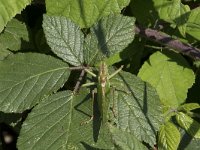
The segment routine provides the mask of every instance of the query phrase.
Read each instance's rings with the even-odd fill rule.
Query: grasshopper
[[[107,123],[108,119],[108,113],[110,104],[110,100],[107,98],[106,97],[107,94],[109,94],[111,86],[109,80],[122,70],[123,66],[122,66],[112,74],[110,76],[108,73],[108,68],[105,62],[101,62],[100,65],[99,70],[99,74],[97,75],[90,71],[91,70],[85,69],[85,71],[94,77],[98,79],[98,81],[97,83],[91,82],[93,83],[88,83],[81,85],[84,87],[92,85],[97,85],[97,99],[98,105],[100,112],[102,125],[103,124]],[[92,117],[91,117],[90,121],[94,118]]]

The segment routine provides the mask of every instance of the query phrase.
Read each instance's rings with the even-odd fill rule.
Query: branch
[[[80,87],[80,85],[84,75],[85,75],[85,71],[84,68],[81,72],[81,73],[77,82],[73,91],[74,94],[77,93]]]
[[[200,59],[200,49],[198,49],[189,44],[182,43],[182,42],[178,40],[173,38],[166,34],[158,31],[157,30],[149,29],[151,28],[144,29],[140,27],[136,26],[135,30],[136,34],[139,34],[141,36],[156,42],[166,46],[169,48],[176,50],[178,52],[188,56],[196,60]]]

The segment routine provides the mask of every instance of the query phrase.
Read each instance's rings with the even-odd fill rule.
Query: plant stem
[[[85,75],[85,70],[84,69],[82,70],[77,82],[73,91],[74,94],[77,93],[80,87],[80,85],[84,75]]]
[[[136,25],[135,30],[136,34],[139,34],[141,36],[151,40],[152,41],[159,43],[168,47],[169,48],[176,50],[176,51],[188,56],[192,58],[192,59],[199,60],[200,58],[200,49],[196,48],[189,44],[186,44],[176,39],[175,39],[168,35],[164,33],[160,32],[159,31],[148,28],[145,29],[141,27],[137,26]]]

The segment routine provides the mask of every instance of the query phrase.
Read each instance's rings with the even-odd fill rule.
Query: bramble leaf
[[[2,60],[6,58],[7,56],[11,54],[11,52],[7,50],[3,49],[0,49],[0,60]]]
[[[147,150],[147,148],[136,138],[135,137],[133,134],[123,131],[120,130],[114,127],[110,126],[111,134],[112,132],[113,142],[114,140],[116,147],[117,145],[117,148],[124,150]]]
[[[178,146],[180,142],[180,137],[181,139],[180,133],[176,126],[172,123],[170,122],[166,122],[165,124],[161,126],[158,137],[158,149],[161,150],[177,150]]]
[[[27,49],[27,46],[31,47],[27,44],[25,45],[24,43],[29,41],[29,38],[28,31],[25,24],[22,23],[16,19],[12,19],[7,25],[3,33],[1,33],[0,38],[0,47],[4,49],[5,50],[17,51],[26,46]]]
[[[70,20],[63,17],[56,16],[56,17],[44,15],[43,27],[47,41],[52,50],[57,56],[61,58],[65,61],[75,66],[78,66],[82,64],[83,62],[83,46],[84,36],[79,27],[77,26],[71,21]]]
[[[195,38],[199,40],[200,40],[200,7],[196,7],[198,8],[192,9],[187,22],[187,28],[186,32],[191,35]]]
[[[178,109],[180,110],[189,111],[200,108],[200,105],[197,103],[188,103],[181,105]]]
[[[157,91],[162,103],[167,106],[176,107],[177,107],[185,101],[187,94],[188,89],[191,87],[195,80],[195,77],[193,72],[186,61],[181,55],[171,52],[164,53],[158,52],[157,52],[152,55],[151,55],[149,60],[145,62],[141,69],[140,70],[138,76],[140,77],[145,81],[149,82],[152,86],[156,88]]]
[[[24,53],[26,54],[21,54],[9,55],[7,58],[0,62],[0,69],[1,67],[0,76],[0,110],[4,112],[21,112],[25,110],[29,109],[36,105],[44,96],[56,91],[63,86],[67,79],[69,75],[68,65],[60,60],[47,55],[32,53]]]
[[[69,149],[85,149],[89,146],[95,146],[96,144],[94,140],[97,131],[93,130],[92,122],[82,125],[80,124],[90,118],[85,114],[92,114],[91,107],[91,102],[88,96],[89,90],[83,90],[80,94],[76,96],[70,91],[65,91],[54,94],[44,100],[35,107],[33,109],[26,120],[23,124],[22,127],[17,144],[18,148],[21,150],[25,150],[29,149],[34,150],[51,150],[60,149],[64,150]],[[98,145],[100,149],[105,148],[110,149],[114,146],[108,144],[107,138],[98,138]]]
[[[176,120],[181,127],[186,130],[187,133],[191,135],[191,136],[196,138],[200,138],[200,123],[199,123],[193,119],[189,116],[181,112],[178,112],[176,116]]]
[[[157,94],[155,89],[150,85],[148,83],[144,82],[137,77],[129,73],[123,72],[121,71],[120,73],[111,79],[111,84],[115,91],[113,92],[114,108],[115,115],[117,116],[117,122],[116,120],[117,125],[120,129],[124,131],[129,132],[135,136],[135,137],[141,141],[144,141],[148,143],[152,146],[156,143],[156,133],[158,130],[162,120],[162,110],[159,98]]]
[[[8,21],[10,21],[14,16],[22,11],[22,9],[24,9],[26,5],[30,4],[31,2],[31,0],[0,0],[0,32],[2,32],[2,31],[6,25]]]
[[[130,0],[83,0],[82,1],[78,0],[46,0],[46,2],[47,14],[51,15],[64,16],[69,18],[77,24],[82,28],[86,28],[90,27],[102,17],[105,16],[107,16],[112,13],[120,13],[123,7],[127,6],[129,4]]]
[[[188,150],[199,150],[200,148],[200,139],[195,138],[190,135],[182,129],[183,130],[180,130],[182,136],[181,141],[179,145],[178,150],[183,150],[181,149]]]
[[[106,57],[110,57],[126,48],[133,40],[134,38],[135,32],[134,30],[135,18],[121,15],[110,15],[107,17],[103,18],[91,28],[91,33],[86,37],[84,45],[84,57],[85,61],[89,64],[94,64],[100,61],[104,58]]]
[[[183,5],[181,2],[181,0],[175,0],[171,1],[165,0],[153,0],[154,6],[157,11],[157,12],[159,16],[161,20],[162,19],[170,23],[171,23],[175,24],[178,28],[180,32],[184,37],[185,35],[187,22],[189,14],[190,9],[188,5]]]

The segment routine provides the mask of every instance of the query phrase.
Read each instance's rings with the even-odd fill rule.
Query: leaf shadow
[[[187,63],[186,59],[184,57],[177,53],[173,51],[166,50],[162,50],[161,53],[167,56],[169,58],[165,60],[162,60],[162,62],[166,62],[164,61],[169,62],[173,62],[180,66],[184,68],[186,68],[190,69],[190,67]],[[152,64],[149,58],[146,62],[147,62],[149,66],[152,66]]]
[[[5,150],[17,150],[16,146],[17,140],[18,137],[20,132],[23,121],[25,120],[27,116],[30,111],[31,110],[27,110],[22,113],[8,113],[0,112],[0,140],[2,143],[2,148]],[[6,143],[5,139],[7,136],[10,140],[9,142],[7,141]],[[11,124],[14,124],[12,127]]]
[[[94,27],[94,32],[97,38],[98,42],[98,46],[104,56],[105,55],[107,57],[111,56],[110,55],[110,52],[107,45],[106,36],[102,26],[103,22],[102,24],[102,20],[100,20],[97,25],[95,29]]]
[[[182,150],[182,149],[187,147],[191,142],[191,141],[195,138],[193,137],[187,133],[187,130],[183,135],[179,145],[178,148],[178,150]],[[194,136],[198,131],[199,131],[200,127],[198,129],[195,123],[194,121],[189,128],[188,131],[188,132],[193,133]]]
[[[98,105],[97,100],[96,93],[94,97],[94,102],[92,102],[90,103],[94,105],[91,105],[91,107],[93,114],[89,114],[80,108],[79,108],[82,104],[83,106],[85,102],[89,100],[91,100],[92,95],[90,91],[89,95],[88,93],[84,99],[83,97],[83,100],[74,107],[76,111],[78,111],[83,114],[87,116],[88,116],[88,120],[87,120],[88,122],[89,118],[93,117],[92,122],[93,128],[92,126],[93,134],[93,138],[95,143],[97,142],[99,134],[101,123],[101,119]]]
[[[85,9],[84,5],[84,1],[82,0],[78,0],[79,7],[80,11],[80,17],[83,21],[83,22],[86,27],[89,27],[89,25],[93,25],[94,24],[90,24],[92,23],[90,21],[88,25],[88,23],[86,19],[89,19],[85,16],[89,16],[85,13],[84,7]],[[93,20],[97,22],[102,17],[101,14],[103,14],[103,13],[107,7],[107,6],[109,3],[110,2],[105,3],[104,6],[101,7],[101,10],[95,6],[94,6],[95,5],[96,5],[95,2],[94,2],[93,6],[94,9],[98,9],[99,12],[97,13],[99,14],[97,18],[94,18],[97,20]]]

